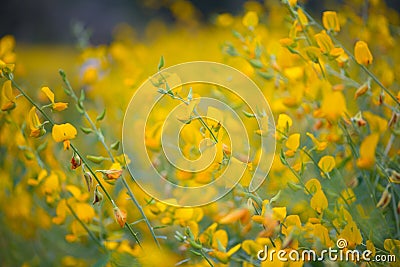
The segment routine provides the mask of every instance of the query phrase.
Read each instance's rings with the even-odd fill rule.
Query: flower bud
[[[81,167],[82,162],[81,158],[74,152],[73,151],[73,155],[71,159],[71,169],[75,169],[79,167],[80,165]]]
[[[93,178],[90,172],[85,172],[84,175],[85,180],[89,193],[90,191],[90,190],[93,184]]]
[[[125,225],[127,213],[126,212],[121,210],[121,209],[118,208],[120,207],[114,207],[114,215],[116,220],[120,226],[121,227],[123,227]]]
[[[94,199],[92,205],[95,205],[97,203],[101,203],[103,199],[103,195],[102,194],[98,189],[99,184],[97,184],[94,191]]]

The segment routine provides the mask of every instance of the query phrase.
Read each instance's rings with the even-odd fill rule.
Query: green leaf
[[[65,87],[63,87],[63,89],[66,95],[71,96],[71,94],[70,90]]]
[[[288,163],[287,162],[283,149],[281,149],[280,154],[280,159],[283,165],[287,166]]]
[[[202,256],[202,254],[194,250],[190,250],[190,252],[197,256]]]
[[[267,80],[271,80],[274,76],[274,73],[268,72],[257,71],[257,74],[261,76],[263,78]]]
[[[79,100],[80,105],[83,107],[83,103],[85,99],[85,93],[83,88],[81,91],[81,92]]]
[[[296,192],[297,191],[302,190],[302,187],[299,185],[293,182],[289,181],[287,184],[289,188]]]
[[[81,129],[83,133],[88,134],[92,133],[94,131],[90,128],[86,127],[80,127],[80,129]]]
[[[84,111],[81,106],[78,105],[80,104],[77,104],[75,105],[77,110],[80,114],[84,114]]]
[[[111,143],[111,148],[115,150],[118,150],[120,142],[118,141],[114,142],[112,145]]]
[[[159,71],[162,67],[163,69],[164,63],[164,57],[162,56],[161,55],[160,60],[158,65],[158,69]]]
[[[238,31],[234,30],[232,32],[233,36],[239,39],[243,39],[243,37]]]
[[[249,62],[254,68],[261,68],[263,67],[263,63],[258,59],[250,59]]]
[[[99,121],[103,120],[105,116],[106,112],[106,109],[104,109],[102,113],[97,116],[96,120]]]
[[[29,150],[25,150],[24,153],[25,158],[28,160],[33,160],[35,158],[34,154],[30,151]]]
[[[102,163],[105,159],[104,157],[100,156],[87,155],[86,158],[92,162],[98,164]]]
[[[278,193],[270,199],[270,203],[276,202],[279,198],[281,194],[281,191],[278,191]]]
[[[46,140],[45,142],[39,145],[36,150],[38,151],[36,152],[40,152],[44,150],[47,146],[48,142]]]
[[[247,117],[249,118],[256,117],[256,115],[252,113],[250,113],[244,110],[242,110],[243,114]]]
[[[262,53],[262,47],[258,44],[257,43],[254,51],[255,55],[256,58],[260,58]]]

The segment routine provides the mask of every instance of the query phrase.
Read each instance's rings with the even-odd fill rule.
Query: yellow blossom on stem
[[[323,54],[328,54],[334,47],[333,43],[329,35],[324,30],[319,33],[315,34],[315,39],[320,49]]]
[[[248,11],[243,18],[242,22],[244,26],[248,27],[249,28],[253,28],[257,26],[259,21],[257,13],[253,11]]]
[[[312,197],[310,201],[310,206],[316,211],[320,214],[324,210],[328,207],[328,201],[322,189],[320,189],[316,191],[316,192]]]
[[[64,123],[66,124],[55,124],[53,127],[52,132],[52,136],[55,142],[63,142],[64,146],[64,150],[69,149],[70,145],[70,140],[75,138],[77,134],[77,131],[75,127],[69,123]]]
[[[13,109],[16,107],[15,100],[15,96],[13,95],[11,81],[7,80],[9,81],[5,81],[2,87],[2,99],[1,110],[4,111],[8,111]]]
[[[328,143],[324,141],[320,141],[316,139],[312,133],[307,132],[306,134],[310,139],[311,137],[311,139],[315,146],[318,151],[322,151],[325,150],[328,144]]]
[[[370,51],[366,42],[362,41],[357,41],[357,42],[355,45],[354,52],[355,58],[358,64],[364,65],[366,66],[372,63],[373,59],[373,57]]]
[[[57,111],[61,111],[67,108],[68,107],[68,103],[60,102],[55,102],[55,99],[54,94],[49,87],[42,87],[42,91],[48,98],[51,101],[52,105],[52,109]]]
[[[379,141],[379,134],[375,133],[366,137],[361,144],[360,149],[360,157],[356,162],[358,167],[362,169],[368,169],[373,167],[375,163],[375,153],[376,147]]]
[[[335,160],[332,156],[323,156],[318,163],[319,168],[321,169],[323,173],[328,173],[332,171],[335,166],[336,165]]]
[[[339,20],[335,11],[326,11],[324,12],[323,13],[322,20],[324,28],[328,31],[340,32],[340,27]]]
[[[28,115],[28,125],[30,129],[30,137],[39,137],[43,136],[46,132],[46,131],[44,128],[44,124],[46,123],[41,123],[36,112],[36,108],[34,107],[32,107]]]
[[[285,152],[285,155],[289,157],[295,156],[294,155],[300,144],[300,135],[299,133],[295,133],[295,134],[290,135],[287,140],[285,144],[286,146],[289,150]]]
[[[354,248],[356,245],[361,244],[362,240],[362,237],[359,229],[357,225],[354,221],[349,221],[344,228],[338,237],[346,240],[348,244],[347,248]]]

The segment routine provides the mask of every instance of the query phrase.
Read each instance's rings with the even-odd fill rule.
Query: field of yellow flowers
[[[400,64],[400,15],[382,0],[327,2],[322,13],[311,13],[302,2],[294,0],[245,2],[239,15],[217,14],[207,23],[200,21],[195,8],[188,0],[165,1],[175,18],[174,25],[154,20],[147,25],[143,39],[138,37],[129,25],[117,25],[112,43],[94,46],[89,44],[80,47],[20,45],[10,34],[0,39],[1,110],[0,115],[0,266],[358,266],[400,266]],[[122,137],[125,112],[134,93],[150,76],[176,64],[198,60],[218,62],[236,68],[253,80],[269,103],[272,118],[256,130],[254,121],[268,117],[261,109],[253,113],[239,96],[215,85],[194,84],[176,90],[161,82],[154,91],[161,99],[148,116],[143,140],[136,133]],[[167,201],[159,201],[139,187],[127,166],[138,161],[127,154],[122,138],[145,143],[147,157],[164,177],[182,186],[201,186],[216,180],[232,161],[244,166],[240,182],[223,197],[206,205],[187,207],[176,205],[173,189]],[[179,147],[184,157],[194,160],[202,154],[199,144],[203,138],[213,139],[216,155],[206,169],[195,173],[175,168],[162,153],[162,123],[179,101],[187,104],[187,115],[178,119],[184,127],[180,134]],[[248,155],[232,153],[235,137],[230,138],[225,126],[214,120],[192,120],[198,103],[194,99],[205,96],[227,102],[247,130],[251,151]],[[270,155],[271,169],[262,156],[259,139],[270,136],[276,144],[275,152]],[[249,190],[250,179],[260,167],[269,170],[267,178],[256,191]],[[369,259],[340,259],[321,253],[329,249],[336,249],[337,255],[349,252],[367,255]],[[233,129],[238,122],[225,111],[213,108],[207,110]],[[316,253],[296,260],[289,257],[310,250]],[[285,253],[285,258],[267,254],[266,248]]]

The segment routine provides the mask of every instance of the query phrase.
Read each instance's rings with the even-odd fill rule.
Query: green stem
[[[214,267],[213,263],[209,260],[211,259],[208,259],[207,255],[205,254],[203,250],[200,250],[200,252],[202,256],[207,262],[211,267]]]
[[[66,203],[66,205],[71,213],[79,223],[85,230],[89,235],[102,250],[104,249],[104,246],[100,241],[95,235],[86,225],[78,216],[69,204],[67,199],[65,199]]]
[[[75,153],[81,158],[82,162],[93,176],[105,194],[107,198],[111,203],[113,207],[113,208],[117,207],[113,199],[99,179],[94,171],[90,166],[86,160],[81,154],[75,146],[71,143],[70,146]],[[26,93],[13,79],[11,74],[10,74],[5,77],[10,80],[15,88],[37,109],[49,123],[54,127],[55,123],[52,119],[47,113],[43,111],[39,105],[34,102],[32,98],[28,95]],[[140,241],[138,238],[136,233],[134,233],[132,229],[128,223],[125,223],[128,229],[131,233],[138,244],[141,246]]]
[[[145,213],[143,209],[131,190],[123,175],[121,175],[121,179],[124,185],[127,190],[129,196],[135,205],[138,209],[148,228],[159,250],[161,247],[157,238],[156,237],[154,230],[150,223],[150,222]],[[114,164],[115,159],[111,151],[111,150],[105,142],[104,138],[100,131],[90,117],[87,112],[83,104],[81,108],[84,112],[82,113],[92,128],[95,132],[102,145],[108,153],[109,157]],[[62,78],[62,79],[70,93],[72,97],[78,105],[79,100],[70,83],[64,71],[60,70],[59,72]],[[130,224],[126,224],[129,230],[133,233],[133,232],[130,228]]]
[[[385,93],[389,95],[397,105],[400,105],[400,103],[395,96],[391,93],[389,89],[384,86],[380,81],[367,67],[362,64],[359,64],[356,60],[353,54],[347,49],[329,32],[327,32],[327,33],[334,42],[335,43],[341,46],[344,51],[348,54],[350,58],[360,66],[363,71],[367,73],[368,76],[372,78],[375,82],[381,89],[385,91]],[[304,13],[310,21],[311,21],[321,29],[325,29],[317,22],[316,22],[314,18],[307,12],[303,9],[302,9]]]

